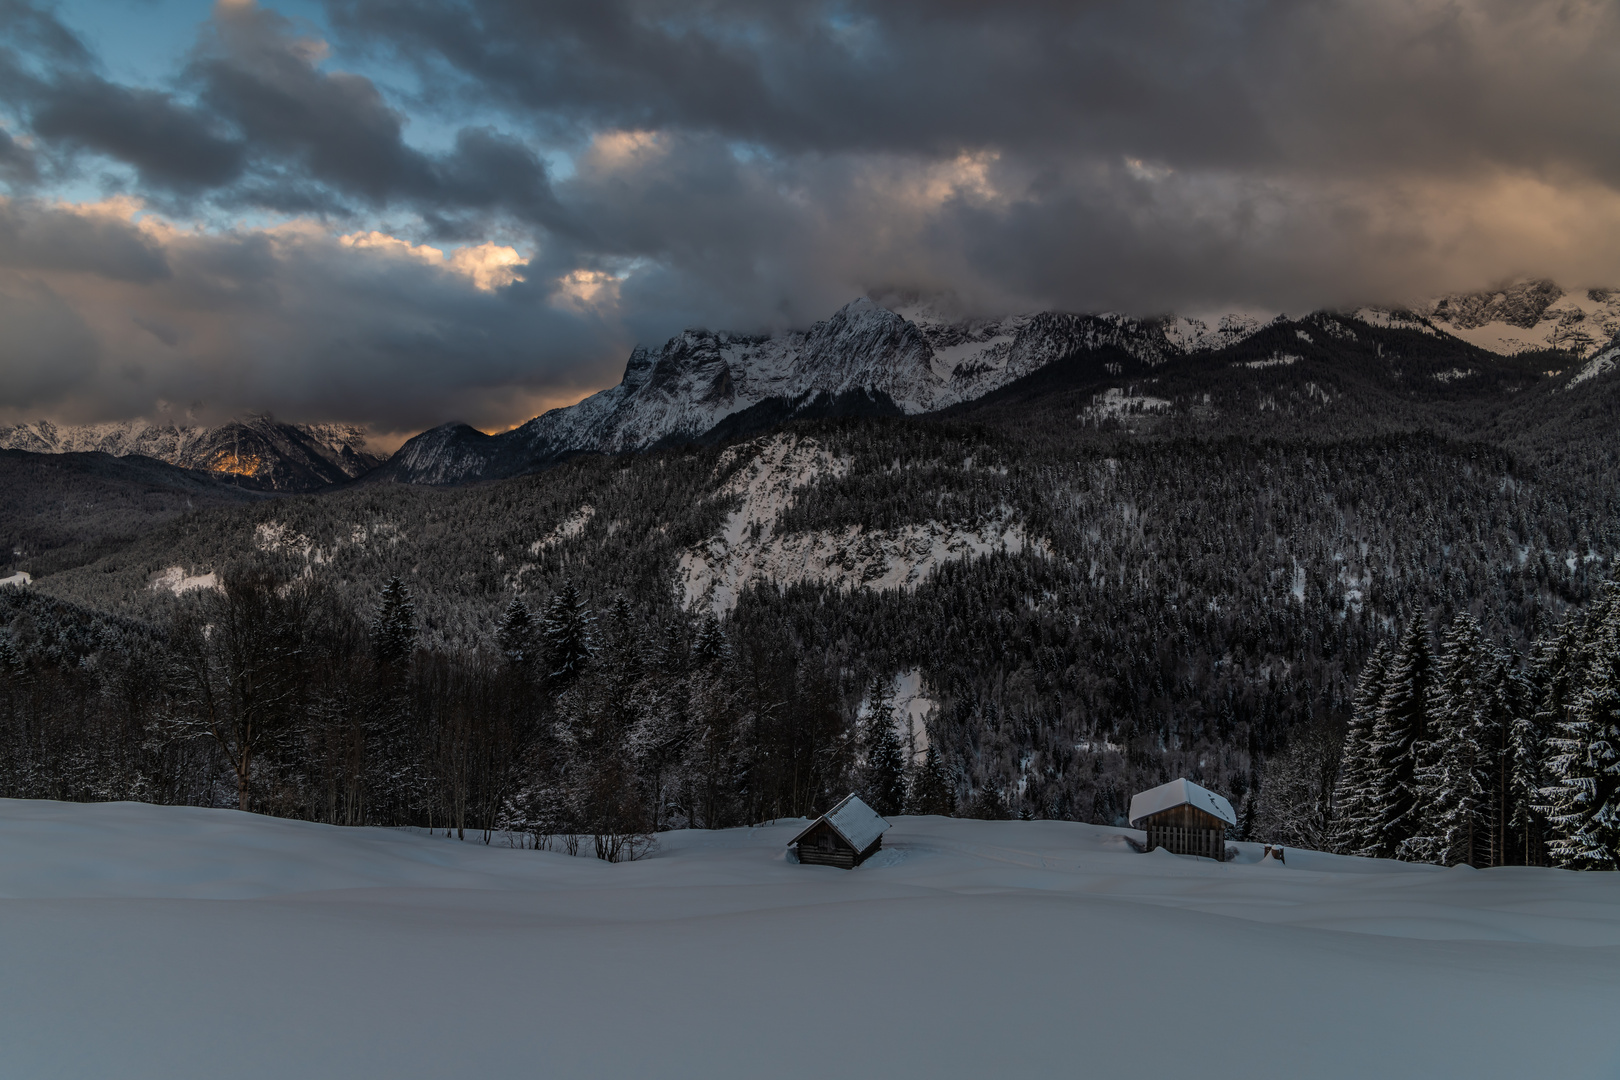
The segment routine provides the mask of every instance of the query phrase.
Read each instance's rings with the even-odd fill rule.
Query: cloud
[[[764,5],[733,0],[328,0],[326,37],[252,2],[220,3],[164,85],[121,85],[49,8],[5,0],[0,5],[0,177],[17,196],[0,206],[0,270],[8,298],[41,296],[42,321],[5,363],[40,357],[26,397],[0,396],[0,408],[105,414],[145,409],[160,398],[405,428],[458,417],[496,427],[615,379],[627,348],[693,325],[749,330],[810,323],[857,294],[950,294],[964,309],[1283,310],[1408,300],[1534,274],[1574,285],[1620,285],[1620,7],[1603,0],[1169,0],[1151,5],[1127,0],[788,0]],[[62,348],[77,382],[45,379],[50,348]],[[67,182],[126,200],[62,203]]]
[[[380,431],[412,431],[456,417],[495,428],[518,422],[533,403],[573,400],[611,377],[631,345],[619,327],[577,307],[547,303],[563,282],[525,282],[526,265],[510,247],[476,244],[446,253],[375,232],[336,238],[314,222],[218,231],[183,228],[128,201],[88,206],[0,200],[0,319],[7,328],[0,361],[7,375],[0,396],[10,420],[43,412],[79,421],[155,413],[163,402],[199,402],[206,419],[260,407],[293,419],[347,418],[367,422]],[[86,236],[100,238],[99,249],[131,252],[125,265],[84,260],[75,246]],[[542,342],[553,349],[548,361],[536,358]]]
[[[184,189],[224,185],[236,179],[243,170],[244,145],[240,140],[219,135],[207,114],[177,104],[171,95],[153,90],[132,90],[90,75],[63,79],[38,96],[31,125],[42,138],[57,139],[122,160],[135,168],[147,184]]]

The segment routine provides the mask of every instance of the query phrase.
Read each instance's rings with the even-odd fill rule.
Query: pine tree
[[[880,678],[874,680],[869,693],[870,711],[862,726],[862,761],[859,789],[862,799],[878,813],[887,816],[900,813],[905,802],[905,750],[897,732],[888,681]]]
[[[907,814],[924,815],[954,816],[956,808],[954,786],[936,747],[930,741],[922,762],[912,778],[908,791],[906,810]]]
[[[1377,764],[1373,751],[1373,737],[1379,703],[1384,691],[1386,670],[1390,659],[1390,651],[1386,642],[1380,642],[1369,656],[1360,677],[1345,738],[1340,775],[1334,791],[1334,812],[1335,816],[1334,849],[1342,854],[1365,854],[1371,845],[1374,819],[1374,793],[1370,787]]]
[[[571,580],[566,581],[550,598],[543,612],[541,622],[541,637],[549,667],[548,680],[553,694],[560,694],[572,687],[587,670],[595,651],[592,633],[593,615]]]
[[[1506,758],[1507,777],[1503,811],[1506,821],[1507,838],[1504,847],[1504,862],[1525,865],[1542,865],[1544,861],[1545,818],[1539,809],[1542,803],[1541,791],[1547,783],[1544,765],[1547,753],[1545,726],[1541,722],[1539,711],[1525,706],[1533,699],[1533,684],[1518,688],[1518,708],[1514,710],[1509,728]],[[1512,685],[1513,674],[1504,672],[1503,686]]]
[[[23,686],[26,669],[20,653],[14,644],[10,632],[0,632],[0,687],[19,687]]]
[[[1490,683],[1498,662],[1472,615],[1459,614],[1445,635],[1438,663],[1429,719],[1429,739],[1419,747],[1420,763],[1415,772],[1417,832],[1400,844],[1400,857],[1446,865],[1482,865],[1480,850],[1485,839],[1488,792],[1484,780],[1490,766],[1483,749],[1493,713]]]
[[[504,611],[497,626],[496,639],[506,663],[512,668],[521,670],[529,668],[535,658],[534,631],[534,621],[527,607],[519,596],[514,595]]]
[[[1373,731],[1374,766],[1369,789],[1372,793],[1372,823],[1368,853],[1380,857],[1396,857],[1403,843],[1417,833],[1420,820],[1416,777],[1419,753],[1428,740],[1428,719],[1433,660],[1425,621],[1413,615],[1400,639],[1386,673],[1385,685]]]
[[[724,631],[719,619],[713,612],[708,611],[700,624],[692,649],[692,658],[695,665],[701,668],[707,668],[724,660],[728,654],[728,647]]]
[[[1548,743],[1552,754],[1547,768],[1555,782],[1543,791],[1548,800],[1546,814],[1553,833],[1548,849],[1555,864],[1574,869],[1620,869],[1620,605],[1612,603],[1614,584],[1605,587],[1611,594],[1599,626],[1591,626],[1596,612],[1588,616],[1581,655],[1585,663],[1581,687]]]
[[[1581,641],[1579,619],[1567,615],[1555,631],[1537,640],[1532,647],[1528,696],[1535,706],[1514,722],[1511,737],[1512,768],[1510,794],[1511,820],[1523,865],[1543,865],[1546,859],[1548,787],[1556,787],[1549,769],[1551,753],[1549,738],[1559,728],[1579,688],[1577,665]]]
[[[966,817],[983,820],[1006,820],[1009,816],[1007,801],[1001,790],[992,784],[987,784],[977,792],[967,809]]]
[[[399,576],[391,576],[383,587],[378,608],[370,627],[373,649],[379,664],[385,666],[396,666],[409,660],[415,648],[419,634],[415,604],[409,589]]]

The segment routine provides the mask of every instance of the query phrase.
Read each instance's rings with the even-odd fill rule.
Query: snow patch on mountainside
[[[886,688],[897,733],[911,758],[920,761],[929,746],[926,719],[938,710],[938,702],[925,693],[921,668],[912,668],[895,674]],[[864,722],[871,714],[873,703],[870,693],[864,695],[857,708],[856,719]]]
[[[896,714],[909,737],[907,746],[916,760],[926,753],[929,743],[926,719],[938,711],[939,703],[926,693],[921,670],[916,667],[900,673],[895,677],[893,702]]]
[[[260,551],[269,553],[282,552],[296,553],[306,561],[318,564],[327,561],[326,553],[307,535],[294,531],[284,523],[274,521],[259,524],[255,530],[255,545]]]
[[[1426,319],[1411,312],[1403,310],[1372,307],[1364,307],[1353,312],[1353,317],[1371,326],[1388,329],[1412,330],[1432,336],[1438,336],[1438,331]]]
[[[847,457],[835,455],[814,441],[789,435],[779,435],[727,450],[716,470],[722,474],[746,453],[754,455],[731,474],[716,492],[716,498],[739,501],[714,538],[681,554],[677,568],[687,606],[706,604],[718,614],[731,610],[744,589],[756,579],[784,586],[799,583],[831,584],[841,589],[914,589],[942,563],[997,553],[1017,554],[1032,546],[1045,551],[1045,542],[1031,543],[1021,525],[1006,518],[971,527],[934,522],[880,531],[853,525],[836,530],[783,534],[776,530],[781,515],[795,504],[797,492],[812,482],[846,476],[853,462]]]
[[[1019,554],[1027,550],[1048,551],[1045,541],[1031,541],[1020,523],[1003,520],[972,527],[930,521],[889,530],[869,530],[853,525],[836,530],[763,536],[718,537],[707,546],[683,553],[677,565],[689,607],[706,601],[717,614],[733,609],[741,592],[756,579],[783,587],[802,583],[830,585],[844,591],[856,589],[913,591],[941,565],[996,554]]]
[[[1302,360],[1301,355],[1281,352],[1274,352],[1271,356],[1251,361],[1235,363],[1231,366],[1253,369],[1262,369],[1281,366],[1290,366]]]
[[[529,548],[529,555],[538,555],[547,549],[579,535],[596,514],[596,508],[590,504],[584,504],[576,511],[567,517],[545,536],[533,542]]]
[[[1167,411],[1172,403],[1167,399],[1142,394],[1128,393],[1123,388],[1110,388],[1101,394],[1093,396],[1092,404],[1084,408],[1079,417],[1082,421],[1096,422],[1144,413]]]
[[[1213,326],[1201,319],[1183,316],[1170,317],[1162,325],[1163,336],[1172,345],[1186,353],[1218,350],[1237,343],[1251,336],[1265,325],[1262,320],[1250,315],[1235,313],[1221,316]]]
[[[4,578],[0,578],[0,587],[11,586],[21,587],[29,585],[32,580],[30,573],[22,571],[18,571]]]
[[[202,589],[222,591],[217,574],[211,571],[206,573],[193,575],[187,573],[183,566],[171,566],[153,575],[150,586],[153,591],[167,591],[177,596],[187,592]]]
[[[1620,346],[1615,346],[1604,351],[1585,364],[1580,371],[1575,374],[1566,385],[1565,389],[1572,388],[1582,383],[1606,374],[1614,370],[1620,357]]]

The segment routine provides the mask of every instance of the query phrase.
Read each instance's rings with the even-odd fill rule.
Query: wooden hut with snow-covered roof
[[[1224,861],[1226,828],[1237,823],[1233,810],[1227,799],[1183,778],[1134,795],[1130,803],[1129,822],[1131,827],[1147,831],[1147,850],[1162,847],[1174,854],[1193,855]]]
[[[788,846],[796,851],[799,862],[852,869],[880,849],[884,832],[890,827],[888,822],[852,792],[825,814],[813,821],[789,842]]]

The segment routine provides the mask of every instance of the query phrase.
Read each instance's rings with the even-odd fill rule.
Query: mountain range
[[[181,468],[213,474],[247,488],[276,491],[308,491],[354,479],[376,468],[384,459],[367,448],[365,429],[352,425],[283,423],[266,414],[253,414],[215,427],[139,420],[86,425],[59,425],[47,420],[0,428],[0,449],[49,454],[74,453],[103,453],[118,457],[141,456]]]
[[[1046,312],[996,319],[952,319],[925,303],[881,305],[863,296],[806,330],[755,335],[689,328],[656,348],[636,347],[619,384],[499,434],[487,434],[464,423],[447,423],[409,439],[386,461],[367,447],[365,429],[340,424],[292,424],[255,414],[215,427],[133,421],[74,427],[41,421],[0,429],[0,449],[139,455],[228,478],[240,486],[286,492],[311,491],[351,481],[456,484],[526,474],[581,453],[624,453],[690,442],[714,443],[775,427],[789,420],[842,416],[919,415],[972,406],[1061,362],[1090,356],[1089,382],[1153,378],[1189,360],[1214,370],[1234,364],[1262,368],[1354,341],[1354,329],[1316,341],[1324,326],[1416,333],[1468,347],[1455,357],[1453,382],[1499,366],[1498,358],[1556,354],[1541,371],[1587,379],[1614,364],[1609,344],[1620,331],[1620,290],[1569,291],[1543,280],[1519,282],[1501,290],[1446,296],[1407,308],[1375,308],[1269,320],[1233,313],[1211,319]],[[1119,386],[1119,402],[1132,396]]]
[[[1595,290],[1573,295],[1545,281],[1521,283],[1499,292],[1450,296],[1410,309],[1369,308],[1270,321],[1233,313],[1209,321],[1181,316],[1139,319],[1117,314],[1090,315],[1047,312],[998,320],[951,321],[925,305],[884,307],[861,297],[806,331],[764,336],[687,330],[655,350],[636,348],[620,384],[500,434],[488,435],[464,424],[446,424],[410,439],[368,480],[444,484],[520,475],[578,453],[621,453],[692,441],[714,442],[769,429],[789,419],[844,415],[917,415],[959,408],[1033,376],[1058,361],[1110,355],[1091,372],[1100,380],[1147,376],[1179,361],[1204,361],[1206,366],[1281,366],[1302,355],[1301,342],[1318,354],[1357,339],[1354,327],[1414,332],[1461,346],[1453,381],[1495,366],[1497,358],[1553,352],[1584,362],[1620,332],[1620,292]],[[1264,336],[1267,349],[1241,348]]]

